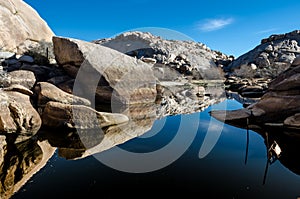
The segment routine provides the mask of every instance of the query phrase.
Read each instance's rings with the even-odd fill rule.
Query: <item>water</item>
[[[207,133],[219,135],[217,127],[215,133],[213,128],[208,132],[209,125],[223,125],[219,122],[210,118],[209,110],[219,108],[215,106],[209,108],[202,112],[188,115],[172,116],[155,121],[151,130],[140,137],[129,140],[122,144],[118,145],[119,149],[140,153],[146,153],[160,149],[172,142],[179,130],[181,122],[185,121],[184,131],[187,140],[192,138],[191,144],[178,159],[161,169],[144,173],[131,173],[119,171],[103,164],[96,158],[118,159],[123,157],[114,157],[115,147],[94,156],[89,156],[76,160],[68,160],[57,150],[44,166],[35,174],[26,183],[12,198],[16,199],[53,198],[113,198],[117,196],[134,198],[179,196],[175,194],[185,194],[185,198],[196,198],[286,198],[297,198],[300,194],[300,176],[285,166],[278,160],[271,164],[266,168],[267,158],[265,139],[259,134],[253,131],[249,131],[249,144],[247,152],[247,130],[238,128],[224,124],[218,140],[212,140],[209,144],[217,143],[200,158],[199,154]],[[227,109],[237,109],[243,106],[234,100],[227,100]],[[192,131],[195,127],[195,138]],[[179,143],[175,143],[177,147],[181,147]],[[162,158],[168,159],[167,155]],[[220,109],[224,106],[219,105]],[[135,163],[144,165],[139,162]]]

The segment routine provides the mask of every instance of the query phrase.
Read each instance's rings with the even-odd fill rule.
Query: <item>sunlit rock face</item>
[[[220,68],[225,64],[229,64],[231,60],[228,56],[220,52],[214,51],[208,48],[206,45],[192,41],[170,40],[164,39],[161,37],[155,36],[150,33],[146,32],[133,31],[120,34],[114,38],[104,39],[93,41],[95,43],[108,47],[137,58],[147,63],[154,65],[154,68],[158,69],[164,73],[170,73],[170,69],[173,69],[180,74],[191,76],[196,79],[218,79],[223,78],[222,73],[217,66]],[[172,77],[173,78],[178,77],[178,74]]]
[[[9,199],[16,192],[37,172],[46,165],[47,162],[52,156],[54,154],[55,148],[51,147],[46,141],[42,142],[37,142],[39,141],[33,139],[29,139],[23,142],[16,144],[13,141],[15,138],[8,136],[9,137],[1,136],[0,139],[0,195],[1,199]]]
[[[0,84],[1,84],[4,89],[13,85],[20,85],[28,89],[32,89],[36,82],[36,79],[34,73],[30,71],[26,70],[16,70],[18,71],[14,71],[6,73],[2,72],[3,74],[1,78],[0,79]],[[4,75],[5,73],[5,77]]]
[[[288,69],[291,65],[293,61],[300,52],[300,31],[297,30],[292,32],[284,34],[276,35],[272,35],[268,38],[262,40],[261,44],[252,50],[236,59],[230,64],[226,68],[227,71],[231,71],[235,75],[241,77],[253,78],[254,77],[261,77],[274,78],[284,71]]]
[[[3,133],[14,133],[26,135],[33,135],[37,133],[41,126],[41,119],[37,111],[33,107],[30,100],[30,96],[22,94],[18,92],[10,91],[0,91],[1,112],[0,115],[0,131]]]
[[[35,85],[35,90],[37,97],[37,103],[39,107],[45,107],[48,102],[57,102],[65,104],[73,104],[90,106],[91,102],[89,100],[82,98],[78,97],[63,91],[54,85],[50,83],[46,82],[38,82],[36,86]]]
[[[99,112],[89,107],[81,105],[77,105],[65,104],[57,102],[48,102],[44,110],[42,118],[43,120],[43,124],[48,127],[54,128],[75,129],[90,129],[101,128],[113,125],[121,124],[125,123],[129,120],[127,116],[123,114]]]
[[[45,21],[41,18],[37,12],[22,0],[0,0],[0,39],[1,37],[0,45],[0,49],[8,51],[12,51],[20,53],[27,51],[32,45],[36,45],[40,41],[51,42],[52,37],[54,34]]]
[[[53,37],[54,49],[55,56],[58,64],[65,69],[68,74],[74,78],[76,77],[77,85],[75,81],[75,92],[82,94],[79,96],[92,96],[96,98],[96,103],[108,103],[117,102],[125,104],[154,103],[156,96],[156,79],[153,74],[150,65],[112,49],[91,43],[73,39],[56,37]]]

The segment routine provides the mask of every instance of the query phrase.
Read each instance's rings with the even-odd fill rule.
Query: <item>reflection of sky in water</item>
[[[50,160],[47,166],[33,178],[31,182],[24,187],[27,191],[17,194],[15,198],[29,198],[33,195],[52,198],[58,195],[78,196],[92,194],[98,194],[99,196],[110,195],[121,190],[128,186],[127,192],[123,190],[122,194],[130,196],[133,190],[138,191],[142,191],[146,194],[154,193],[159,190],[171,193],[180,190],[188,193],[197,192],[197,198],[203,198],[203,194],[210,194],[212,197],[217,195],[222,198],[295,198],[300,195],[300,177],[291,172],[278,161],[271,165],[268,170],[266,184],[262,186],[266,162],[266,149],[263,138],[255,132],[250,131],[248,161],[245,165],[246,143],[246,130],[233,127],[225,124],[222,133],[217,143],[209,153],[202,160],[198,156],[199,151],[207,132],[208,127],[210,123],[209,108],[200,114],[194,114],[183,116],[189,118],[185,125],[185,131],[189,134],[189,128],[196,123],[195,120],[200,120],[197,134],[192,144],[182,157],[175,162],[164,169],[149,173],[141,174],[132,174],[120,172],[109,168],[98,162],[95,158],[91,157],[75,161],[68,161],[62,158],[54,157]],[[176,134],[181,120],[180,116],[171,116],[164,120],[160,120],[156,121],[152,129],[147,133],[151,136],[133,139],[119,146],[130,151],[145,152],[156,150],[162,147],[171,141]],[[231,99],[227,104],[227,109],[236,109],[242,106]],[[214,105],[213,110],[219,107]]]

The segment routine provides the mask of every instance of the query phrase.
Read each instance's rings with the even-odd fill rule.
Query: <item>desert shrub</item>
[[[23,54],[31,56],[34,58],[36,64],[41,65],[48,65],[50,62],[50,60],[55,58],[53,50],[53,43],[51,42],[47,42],[43,40],[38,42],[38,45],[30,49],[26,52]]]

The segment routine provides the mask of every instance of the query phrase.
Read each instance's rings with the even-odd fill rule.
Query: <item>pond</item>
[[[166,117],[155,121],[151,129],[144,134],[109,149],[93,155],[78,155],[82,158],[76,158],[72,155],[68,156],[68,151],[57,148],[44,165],[30,177],[17,193],[12,196],[13,199],[56,198],[103,198],[128,197],[135,198],[176,196],[176,194],[185,194],[189,199],[193,193],[195,198],[294,198],[300,197],[300,177],[297,173],[299,158],[288,156],[292,159],[290,164],[283,164],[279,159],[269,164],[267,156],[267,149],[265,139],[261,134],[232,126],[222,123],[210,117],[209,111],[213,109],[222,109],[226,103],[226,109],[237,109],[243,106],[236,101],[229,99],[221,103],[210,107],[199,113]],[[159,153],[150,153],[157,150]],[[174,141],[178,139],[183,142]]]

